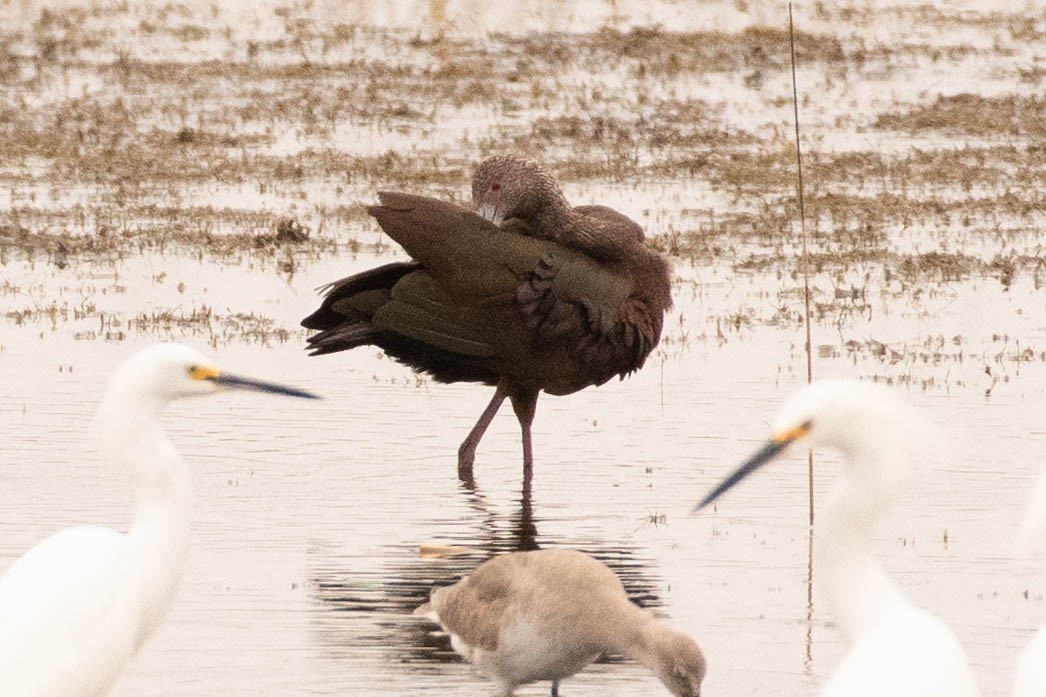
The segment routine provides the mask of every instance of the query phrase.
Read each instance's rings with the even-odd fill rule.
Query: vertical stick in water
[[[809,267],[809,260],[805,222],[805,214],[797,89],[794,33],[792,10],[792,2],[788,4],[789,14],[789,32],[795,132],[795,143],[798,179],[797,197],[799,205],[801,232],[801,265],[803,281],[805,340],[805,350],[807,361],[807,383],[812,382],[812,354]],[[812,665],[813,576],[813,550],[814,498],[813,451],[808,450],[808,500],[809,542],[807,592],[807,608],[806,663],[808,667]]]
[[[799,122],[794,35],[792,15],[792,4],[789,2],[789,33],[791,56],[791,66],[795,131],[795,141],[798,181],[798,197],[801,231],[801,265],[803,281],[804,299],[805,349],[807,361],[807,382],[812,382],[812,354],[809,273],[809,260],[805,222],[805,212]],[[813,460],[811,450],[808,461],[809,505],[809,524],[814,525]]]

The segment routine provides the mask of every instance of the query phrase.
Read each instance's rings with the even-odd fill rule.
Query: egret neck
[[[850,646],[878,618],[883,617],[886,610],[909,604],[888,575],[872,549],[875,525],[896,495],[903,477],[903,460],[906,456],[902,449],[887,447],[869,438],[842,449],[847,473],[838,479],[822,512],[818,515],[815,525],[815,580],[823,583],[825,600],[829,606],[829,616],[835,617],[840,630]]]
[[[161,428],[158,417],[168,400],[144,390],[117,383],[112,385],[99,408],[97,415],[99,451],[107,461],[129,473],[136,498],[136,511],[127,539],[123,562],[130,573],[138,575],[138,584],[133,584],[141,595],[141,616],[135,644],[136,649],[154,631],[172,602],[188,547],[191,502],[190,475],[174,446]]]

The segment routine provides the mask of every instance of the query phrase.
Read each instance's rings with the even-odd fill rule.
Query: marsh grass
[[[601,28],[588,33],[494,34],[476,40],[317,20],[299,7],[279,8],[283,36],[251,38],[172,3],[140,11],[120,4],[42,11],[32,26],[0,28],[0,138],[6,144],[0,166],[0,188],[9,203],[0,212],[0,262],[44,263],[66,275],[84,264],[118,264],[146,251],[257,266],[290,276],[319,259],[371,249],[386,251],[364,209],[380,188],[400,188],[465,202],[471,169],[486,155],[509,150],[542,159],[565,185],[618,188],[670,187],[675,199],[654,201],[664,221],[647,227],[651,245],[684,263],[792,278],[797,267],[794,178],[787,101],[775,88],[787,71],[788,43],[784,27],[755,26],[736,32],[673,32],[661,27]],[[1005,289],[1026,279],[1039,289],[1044,279],[1040,248],[1046,223],[1046,101],[1039,96],[1046,72],[1024,64],[1011,90],[987,95],[920,93],[913,97],[874,100],[874,110],[814,113],[803,134],[812,267],[817,273],[856,274],[910,287],[988,277]],[[884,19],[879,13],[817,5],[815,13],[850,25],[852,35],[796,34],[797,61],[808,77],[801,109],[814,110],[817,89],[848,97],[861,87],[908,79],[913,63],[933,66],[1005,59],[1008,49],[948,41],[946,29],[975,28],[1006,42],[1046,41],[1041,24],[1019,13],[949,15],[926,5],[883,10],[895,21],[939,27],[941,41],[880,44],[865,39],[864,28]],[[709,325],[708,337],[783,320],[784,316],[737,307]],[[827,292],[821,299],[821,319],[856,312],[852,298]],[[226,326],[271,340],[285,338],[274,328],[240,318]],[[12,322],[61,319],[56,311],[10,309]],[[858,144],[821,139],[831,129],[862,136]],[[690,201],[694,192],[712,192],[717,203],[699,207]],[[771,123],[736,116],[738,110],[771,116]],[[174,316],[170,326],[199,326],[199,320]],[[135,326],[158,329],[159,320],[135,318]],[[710,86],[730,84],[729,98]]]

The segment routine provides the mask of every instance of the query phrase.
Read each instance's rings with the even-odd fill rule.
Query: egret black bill
[[[756,452],[718,485],[695,506],[693,513],[701,510],[732,488],[743,479],[773,459],[785,448],[790,444],[791,440],[769,440]]]
[[[813,427],[813,420],[807,420],[799,425],[777,431],[762,447],[710,492],[691,512],[697,512],[705,507],[746,477],[773,459],[790,444],[807,436]]]
[[[310,392],[286,386],[223,373],[212,375],[202,378],[223,387],[235,389],[244,389],[309,399],[321,399],[318,395]]]

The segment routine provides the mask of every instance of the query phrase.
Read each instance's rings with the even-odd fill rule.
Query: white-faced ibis
[[[189,473],[156,417],[169,401],[184,397],[213,394],[226,389],[247,389],[300,397],[314,397],[299,390],[224,374],[196,350],[174,344],[161,344],[142,350],[128,359],[112,376],[95,421],[100,453],[113,464],[128,472],[136,489],[137,511],[128,533],[92,526],[68,528],[42,541],[23,554],[0,578],[0,695],[12,697],[100,697],[108,693],[126,663],[160,624],[172,601],[184,561],[189,535]]]
[[[888,576],[872,550],[874,526],[888,505],[903,491],[909,471],[909,449],[926,429],[918,414],[881,385],[849,381],[821,381],[802,388],[785,405],[772,426],[769,441],[719,485],[698,506],[705,507],[750,474],[799,443],[835,447],[845,456],[844,471],[816,519],[814,578],[824,589],[828,608],[849,649],[821,694],[825,697],[889,695],[896,697],[974,697],[978,692],[964,652],[952,630],[939,618],[910,602]]]
[[[624,654],[649,667],[676,697],[698,697],[706,668],[704,656],[692,638],[672,629],[630,601],[620,580],[607,566],[586,554],[573,550],[549,549],[505,554],[491,558],[455,584],[433,590],[430,601],[414,611],[440,624],[450,635],[453,648],[475,666],[479,672],[497,682],[502,695],[511,696],[518,685],[551,679],[553,697],[558,694],[558,684],[605,653]]]
[[[625,216],[601,205],[570,208],[553,178],[532,162],[499,155],[486,161],[477,171],[473,186],[476,207],[492,220],[453,204],[422,196],[380,191],[380,204],[367,208],[385,232],[402,246],[414,261],[390,263],[329,284],[320,309],[302,321],[303,326],[321,331],[307,340],[313,356],[375,344],[397,360],[442,382],[478,381],[496,387],[494,396],[459,449],[459,472],[470,472],[481,437],[506,397],[511,401],[521,427],[525,471],[529,473],[532,462],[531,426],[539,391],[563,396],[639,369],[660,338],[664,313],[671,305],[669,264],[644,245],[641,227]]]

